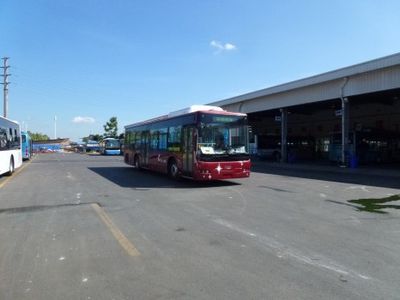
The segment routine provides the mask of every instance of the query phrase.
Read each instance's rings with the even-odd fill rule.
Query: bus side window
[[[130,149],[131,150],[135,149],[134,148],[135,140],[135,132],[131,131],[133,132],[127,132],[127,140],[128,138],[126,145],[126,147]]]
[[[170,151],[180,151],[181,141],[181,134],[182,126],[178,126],[174,127],[169,127],[168,138],[168,149],[170,149]]]
[[[12,149],[14,145],[13,131],[12,128],[9,128],[8,134],[9,133],[7,140],[7,147],[8,149]]]
[[[17,129],[14,129],[14,147],[19,148],[20,146],[20,137],[19,137]]]
[[[141,145],[141,137],[142,133],[143,132],[139,131],[135,133],[134,138],[134,149],[136,150],[140,149]]]
[[[150,145],[150,149],[156,150],[158,149],[159,139],[159,131],[157,130],[153,130],[149,133],[151,134],[150,136],[151,140]]]
[[[13,140],[13,133],[12,128],[9,128],[9,132],[8,141],[11,145],[11,143]]]
[[[0,150],[5,150],[7,146],[7,136],[6,129],[2,128],[0,128]]]
[[[167,148],[167,138],[168,130],[167,128],[163,128],[159,130],[160,134],[159,139],[159,149],[162,150],[166,150]]]

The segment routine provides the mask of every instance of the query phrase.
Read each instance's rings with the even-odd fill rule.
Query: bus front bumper
[[[245,161],[237,161],[215,162],[203,162],[201,161],[197,162],[197,166],[193,175],[194,179],[202,181],[215,180],[227,179],[242,178],[246,178],[250,176],[250,171],[251,163],[249,159]]]

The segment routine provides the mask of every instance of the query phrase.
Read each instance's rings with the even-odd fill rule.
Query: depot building
[[[251,130],[250,139],[250,152],[260,158],[292,163],[311,161],[330,162],[348,166],[369,165],[378,165],[400,163],[400,53],[314,76],[211,103],[230,111],[247,113]]]

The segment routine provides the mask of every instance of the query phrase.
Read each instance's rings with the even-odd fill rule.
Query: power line
[[[8,81],[8,77],[12,75],[8,73],[8,69],[11,67],[7,64],[8,62],[9,57],[3,57],[3,66],[1,67],[3,70],[3,74],[0,76],[3,76],[3,86],[3,114],[5,118],[7,118],[8,112],[8,85],[11,83]]]

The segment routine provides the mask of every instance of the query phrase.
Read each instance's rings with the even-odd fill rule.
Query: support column
[[[347,158],[349,158],[349,149],[348,145],[349,135],[349,103],[348,98],[343,98],[342,96],[341,100],[342,108],[342,141],[341,162],[342,166],[347,166],[348,160],[347,162]]]
[[[281,116],[281,162],[287,162],[287,120],[288,112],[286,108],[282,108],[281,110],[280,108]]]
[[[258,144],[258,134],[255,134],[254,137],[254,149],[255,153],[251,153],[254,154],[256,155],[257,154]]]

